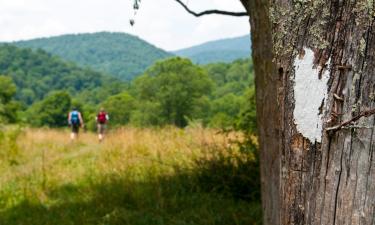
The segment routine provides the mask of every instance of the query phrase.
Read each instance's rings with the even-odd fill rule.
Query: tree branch
[[[334,132],[349,124],[358,120],[362,117],[368,117],[374,114],[375,114],[375,109],[370,109],[372,110],[367,110],[362,112],[358,115],[338,125],[333,127],[327,128],[326,127],[326,131]]]
[[[180,0],[174,0],[177,2],[189,13],[195,16],[195,17],[199,17],[205,15],[215,14],[231,16],[241,17],[242,16],[248,16],[248,13],[246,12],[233,12],[217,10],[208,10],[201,12],[197,13],[189,9],[187,5],[185,4]]]

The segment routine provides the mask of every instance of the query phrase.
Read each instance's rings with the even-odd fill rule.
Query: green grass
[[[0,147],[0,225],[25,224],[45,225],[60,224],[104,224],[155,225],[174,224],[178,225],[221,224],[225,225],[240,224],[260,224],[261,210],[260,203],[253,198],[243,198],[235,193],[242,193],[237,184],[233,190],[233,181],[238,182],[238,175],[242,172],[248,173],[251,166],[244,169],[244,165],[253,165],[251,160],[232,148],[231,152],[225,150],[230,140],[237,137],[226,137],[209,130],[164,128],[159,130],[141,129],[125,129],[110,133],[104,143],[98,144],[95,134],[82,134],[77,142],[71,143],[68,138],[70,134],[66,131],[46,130],[26,130],[17,134],[16,145],[9,142],[15,141],[10,138],[3,138]],[[9,155],[12,150],[16,146],[17,155]]]

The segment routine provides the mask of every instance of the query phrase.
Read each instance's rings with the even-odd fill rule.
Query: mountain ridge
[[[122,80],[129,81],[142,74],[146,69],[157,61],[165,59],[169,57],[178,56],[188,58],[197,64],[205,64],[221,62],[230,63],[238,59],[245,58],[249,58],[251,53],[251,46],[250,35],[245,35],[237,37],[220,39],[207,42],[190,47],[174,51],[168,52],[149,43],[136,36],[130,34],[118,32],[106,32],[68,34],[56,36],[38,38],[5,43],[24,48],[41,49],[51,54],[56,55],[67,61],[72,62],[82,67],[87,67],[93,70],[112,75]]]
[[[217,62],[231,62],[237,59],[250,57],[251,51],[251,46],[250,35],[244,35],[237,37],[220,39],[207,42],[178,50],[172,51],[172,53],[182,57],[187,57],[191,59],[194,63],[201,64],[207,64]]]
[[[123,80],[131,80],[136,76],[144,72],[145,69],[154,63],[159,60],[173,56],[172,54],[149,43],[136,36],[130,34],[117,32],[98,32],[94,33],[88,33],[70,34],[32,39],[7,43],[9,44],[24,48],[41,49],[52,54],[59,56],[67,61],[71,61],[81,66],[88,67],[95,70],[111,74]]]
[[[67,91],[70,95],[75,97],[80,95],[88,102],[96,103],[119,90],[126,84],[118,79],[100,72],[94,71],[88,68],[82,68],[73,63],[65,61],[59,57],[46,52],[40,49],[34,50],[27,48],[20,48],[13,45],[0,45],[0,74],[11,77],[17,88],[15,99],[27,105],[31,105],[35,102],[42,100],[52,91]]]

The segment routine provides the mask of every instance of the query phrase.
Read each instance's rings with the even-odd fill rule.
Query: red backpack
[[[106,113],[104,112],[100,112],[97,117],[98,122],[101,124],[105,124],[107,122]]]

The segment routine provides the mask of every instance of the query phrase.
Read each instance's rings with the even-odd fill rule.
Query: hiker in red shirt
[[[98,134],[99,142],[101,142],[104,138],[104,132],[106,127],[107,121],[108,123],[109,118],[108,114],[104,111],[104,108],[101,108],[99,113],[98,114],[96,118]]]

